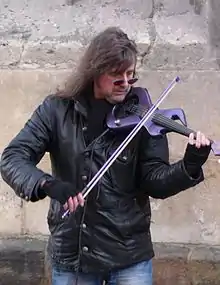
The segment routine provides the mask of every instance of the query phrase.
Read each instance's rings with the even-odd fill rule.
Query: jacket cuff
[[[200,167],[198,174],[198,176],[196,177],[192,177],[188,172],[186,169],[183,159],[181,162],[181,166],[184,172],[188,179],[195,182],[196,184],[203,181],[204,179],[204,174],[202,168]]]
[[[29,200],[32,202],[36,202],[43,199],[47,196],[43,191],[39,191],[41,190],[41,184],[48,179],[52,179],[52,176],[48,174],[43,175],[40,179],[39,179],[35,185],[33,190],[29,195]]]

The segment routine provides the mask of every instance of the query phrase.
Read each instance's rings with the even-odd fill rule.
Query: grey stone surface
[[[44,254],[45,242],[40,240],[22,239],[13,240],[13,239],[7,240],[0,240],[0,285],[7,285],[11,284],[16,285],[28,284],[33,285],[39,285],[44,277]]]
[[[161,243],[154,244],[156,257],[153,259],[154,267],[154,284],[159,285],[184,285],[195,284],[205,285],[210,284],[214,285],[219,284],[220,280],[219,267],[220,248],[208,246],[175,244]],[[21,285],[25,284],[32,285],[52,285],[49,281],[50,275],[50,265],[49,259],[47,259],[46,251],[47,237],[40,239],[31,239],[27,237],[26,238],[8,239],[0,239],[0,285]],[[189,258],[189,254],[187,254],[192,251],[199,254],[193,258]],[[208,259],[207,258],[208,252],[212,252]]]
[[[208,6],[208,2],[205,0],[189,0],[190,5],[193,7],[193,12],[194,10],[195,14],[200,15],[206,10]]]
[[[30,43],[26,45],[19,65],[22,68],[29,68],[33,69],[40,68],[69,68],[74,68],[80,55],[81,55],[82,46],[75,42],[56,42],[48,40],[49,41],[43,41],[39,43]]]
[[[212,54],[213,58],[216,58],[217,60],[218,65],[220,66],[220,19],[219,15],[220,11],[220,2],[217,0],[210,0],[209,3],[209,39],[211,46]]]
[[[198,44],[193,44],[176,46],[176,45],[158,43],[154,45],[154,46],[149,53],[145,54],[144,58],[142,58],[142,63],[141,68],[144,70],[150,70],[154,71],[159,70],[180,71],[193,70],[191,71],[202,70],[219,70],[219,66],[214,58],[210,58],[208,54],[208,49],[206,45]]]
[[[186,1],[178,0],[155,0],[154,2],[154,6],[157,12],[167,16],[176,15],[182,15],[184,14],[193,12],[198,15],[205,13],[206,9],[206,1],[202,0],[184,0]]]
[[[131,1],[123,2],[125,1],[105,1],[100,5],[99,1],[93,1],[93,3],[88,3],[77,1],[71,6],[63,4],[59,1],[55,1],[48,3],[41,1],[19,1],[15,3],[5,1],[3,6],[0,11],[0,19],[2,19],[0,26],[0,43],[4,48],[4,53],[10,54],[13,49],[15,60],[12,56],[10,62],[4,61],[4,56],[0,62],[0,66],[4,66],[26,68],[49,68],[47,67],[65,68],[74,67],[75,63],[78,59],[81,48],[86,46],[92,37],[98,32],[108,26],[116,25],[120,26],[128,32],[130,36],[135,38],[142,48],[144,44],[149,44],[151,28],[151,22],[149,19],[153,12],[152,1],[143,2],[141,1],[136,5]],[[20,49],[16,49],[17,44],[16,40],[19,41]],[[110,13],[113,16],[109,17]],[[16,45],[14,48],[13,43]]]
[[[157,259],[180,259],[187,260],[189,254],[191,249],[190,249],[189,245],[179,244],[174,244],[158,243],[154,243],[155,257]]]
[[[23,43],[19,41],[14,40],[11,41],[4,41],[0,42],[0,66],[3,67],[8,67],[19,64],[21,59],[23,47]]]
[[[195,244],[185,244],[165,243],[154,243],[155,257],[157,259],[181,259],[187,262],[195,261],[204,262],[208,262],[219,263],[220,261],[220,246],[203,245]]]
[[[22,202],[21,200],[16,198],[14,194],[8,185],[4,185],[1,176],[0,177],[0,237],[4,232],[4,235],[10,236],[13,231],[13,234],[20,235],[22,232],[22,220],[23,216],[22,207]]]
[[[0,32],[2,34],[2,38],[9,38],[13,37],[20,38],[32,41],[41,40],[48,35],[55,38],[61,36],[74,35],[77,41],[82,41],[84,44],[88,42],[93,34],[110,25],[120,25],[125,28],[130,30],[141,41],[144,35],[144,31],[146,26],[144,21],[148,19],[152,14],[152,0],[144,1],[139,0],[137,5],[132,1],[117,1],[113,0],[100,2],[99,0],[95,0],[91,2],[81,1],[76,1],[73,6],[68,6],[58,0],[46,2],[42,0],[24,1],[4,1],[5,5],[1,7],[0,19],[2,19],[1,23]],[[139,16],[143,13],[143,19]]]
[[[140,51],[139,66],[146,68],[174,68],[175,64],[184,68],[218,68],[218,63],[214,62],[219,52],[210,48],[218,42],[218,6],[215,0],[211,1],[209,10],[208,2],[203,0],[176,1],[158,0],[118,1],[112,0],[104,1],[100,4],[99,0],[95,0],[91,2],[83,1],[76,1],[71,5],[58,0],[46,2],[42,0],[29,1],[25,0],[13,1],[2,0],[0,14],[0,47],[2,51],[0,58],[0,66],[12,68],[74,68],[84,47],[88,44],[91,38],[98,32],[108,26],[116,25],[121,27],[133,38],[137,41]],[[149,54],[153,54],[149,64],[145,64]],[[200,58],[203,53],[205,58]]]

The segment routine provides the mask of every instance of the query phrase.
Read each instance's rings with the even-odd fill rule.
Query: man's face
[[[117,72],[114,70],[100,76],[98,80],[95,83],[95,90],[94,88],[96,98],[105,99],[111,103],[115,104],[121,102],[125,99],[126,94],[128,93],[130,89],[132,84],[137,80],[133,79],[135,69],[135,65],[132,65],[124,71],[122,72]]]

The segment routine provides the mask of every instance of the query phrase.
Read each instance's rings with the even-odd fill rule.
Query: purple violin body
[[[115,130],[119,129],[122,130],[128,130],[136,126],[140,120],[140,116],[136,114],[131,114],[128,116],[118,118],[117,115],[117,110],[115,107],[112,111],[112,113],[108,116],[107,120],[107,124],[109,128]],[[180,108],[176,108],[174,109],[164,109],[156,111],[155,115],[157,116],[157,114],[161,114],[165,117],[168,118],[175,120],[180,120],[183,125],[187,126],[187,124],[185,115],[184,111]],[[146,108],[145,112],[146,111],[152,106],[152,102],[148,92],[147,91],[147,90],[139,87],[135,87],[133,93],[138,97],[138,101],[137,103],[141,106]],[[144,125],[148,132],[153,136],[166,132],[172,131],[174,130],[165,129],[163,126],[157,125],[152,121],[154,120],[151,120],[147,121],[145,125]]]
[[[152,105],[151,99],[146,89],[139,87],[134,87],[133,90],[132,95],[135,99],[135,103],[133,107],[127,108],[129,112],[126,112],[126,108],[122,104],[122,109],[125,108],[121,113],[120,108],[116,105],[108,116],[107,119],[107,127],[115,131],[128,131],[134,128],[138,124],[140,120],[147,111]],[[190,133],[197,133],[193,130],[188,128],[186,119],[184,111],[180,108],[173,108],[171,109],[159,109],[152,115],[151,119],[146,122],[144,126],[146,128],[150,135],[154,136],[171,132],[175,132],[188,137]],[[220,143],[211,140],[211,147],[213,152],[216,156],[220,156]],[[180,120],[181,124],[175,121],[176,120]]]

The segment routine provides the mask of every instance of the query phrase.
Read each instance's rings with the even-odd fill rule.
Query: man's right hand
[[[70,212],[72,212],[76,211],[76,210],[78,206],[79,205],[83,207],[84,205],[84,199],[82,195],[82,193],[77,194],[75,197],[70,197],[66,203],[65,204],[64,206],[65,212],[68,208]]]
[[[84,199],[81,193],[75,189],[73,185],[71,183],[67,182],[63,182],[59,180],[55,179],[50,179],[52,180],[47,180],[41,185],[40,190],[44,192],[49,197],[58,201],[63,205],[65,210],[69,209],[71,213],[72,212],[75,211],[78,206],[78,205],[83,206],[84,204]]]

